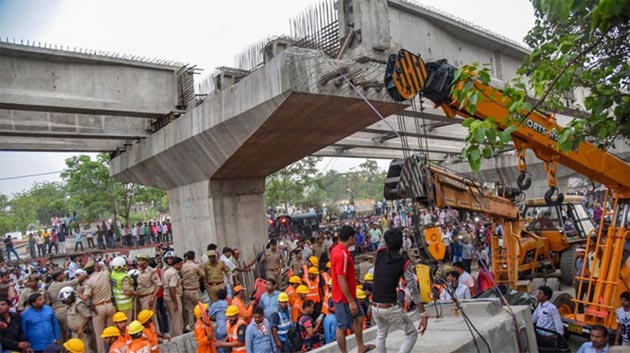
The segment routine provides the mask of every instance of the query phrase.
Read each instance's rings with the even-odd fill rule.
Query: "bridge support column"
[[[209,243],[219,244],[219,251],[223,246],[237,247],[246,261],[254,257],[254,245],[258,251],[267,241],[267,223],[265,214],[263,193],[264,189],[264,178],[257,179],[206,180],[174,188],[167,190],[173,228],[174,247],[179,256],[189,250],[194,250],[198,259],[206,255],[206,248]]]
[[[531,186],[528,190],[525,191],[527,198],[535,198],[544,197],[544,194],[549,190],[548,181],[547,177],[539,179],[533,179]],[[569,187],[569,177],[563,177],[561,178],[557,178],[557,187],[561,192],[567,194]]]

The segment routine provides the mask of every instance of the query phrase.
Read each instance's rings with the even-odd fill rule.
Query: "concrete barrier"
[[[468,353],[477,351],[472,337],[460,313],[455,311],[452,304],[430,304],[425,307],[431,316],[428,328],[424,335],[419,337],[416,346],[418,351],[437,353]],[[513,317],[495,301],[481,301],[473,300],[462,302],[463,309],[477,329],[489,344],[492,352],[497,353],[512,353],[518,351]],[[512,310],[519,328],[519,333],[525,353],[538,353],[531,317],[531,309],[527,306],[513,306]],[[192,333],[187,333],[159,346],[163,353],[192,352],[196,351],[196,342]],[[404,338],[404,333],[398,330],[389,333],[387,341],[387,351],[397,352]],[[363,332],[364,341],[375,344],[377,328],[373,326]],[[317,353],[335,353],[339,351],[336,343],[331,343],[310,352]],[[355,335],[347,336],[347,345],[349,352],[356,351],[356,342]],[[488,351],[485,343],[475,334],[476,342],[482,352]],[[417,327],[420,316],[416,313],[411,317]],[[435,318],[436,312],[441,314],[441,318]]]

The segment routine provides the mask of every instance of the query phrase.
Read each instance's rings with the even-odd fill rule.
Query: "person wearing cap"
[[[363,317],[362,324],[362,329],[364,330],[368,328],[370,326],[371,322],[371,314],[369,305],[370,305],[369,301],[366,294],[364,290],[360,288],[356,288],[357,298],[362,309],[365,314]]]
[[[154,311],[146,309],[138,313],[137,321],[139,321],[143,326],[143,333],[145,337],[151,344],[151,353],[159,353],[160,351],[158,345],[159,341],[158,338],[159,336],[156,331],[155,324],[154,326],[153,321]]]
[[[269,247],[265,250],[261,259],[261,262],[263,262],[265,267],[266,278],[273,278],[276,284],[282,282],[282,270],[285,262],[283,253],[277,249],[277,241],[273,238],[269,243]]]
[[[297,298],[297,294],[296,290],[298,286],[302,284],[302,282],[299,276],[294,275],[289,278],[289,284],[285,291],[288,296],[289,300],[289,304],[291,307],[294,305],[295,301]]]
[[[369,272],[365,274],[364,279],[364,284],[367,283],[372,284],[374,279],[374,274],[371,272]]]
[[[90,347],[90,343],[93,336],[90,323],[91,322],[92,312],[87,303],[81,300],[77,300],[73,287],[64,287],[59,294],[59,298],[67,307],[66,313],[67,315],[67,325],[72,337],[81,339],[86,347]]]
[[[134,290],[132,278],[128,275],[127,268],[127,259],[122,256],[117,256],[111,261],[110,265],[112,269],[110,276],[112,293],[113,293],[114,302],[117,311],[121,311],[126,313],[128,317],[132,317],[135,299],[138,293]]]
[[[318,258],[314,256],[310,256],[307,262],[303,265],[302,272],[302,278],[304,282],[306,282],[308,278],[309,274],[309,268],[314,267],[317,269],[319,265],[319,260]]]
[[[254,301],[250,301],[249,305],[245,305],[244,300],[245,294],[245,290],[243,286],[239,285],[234,287],[234,297],[232,300],[232,305],[238,306],[239,312],[239,318],[248,323],[250,322],[253,311]]]
[[[48,292],[44,289],[40,288],[39,284],[41,279],[40,274],[32,273],[27,279],[25,283],[25,287],[20,294],[17,309],[19,313],[26,309],[27,304],[27,300],[31,294],[38,292],[42,294],[44,298],[46,304],[50,304],[50,298]]]
[[[238,315],[239,311],[237,307],[231,304],[226,310],[225,314],[227,318],[226,328],[227,332],[227,336],[225,340],[216,342],[216,346],[219,347],[231,348],[231,353],[246,353],[245,340],[245,336],[247,325]]]
[[[137,290],[138,305],[141,311],[146,309],[155,311],[157,300],[158,291],[162,288],[162,283],[155,269],[149,266],[149,257],[145,255],[139,255],[136,259],[138,266],[139,273],[136,280],[137,286],[136,292]]]
[[[182,267],[183,263],[183,259],[176,257],[172,267],[168,267],[164,273],[162,278],[164,290],[165,290],[164,297],[165,304],[167,308],[169,317],[169,324],[171,337],[176,337],[182,334],[183,332],[182,298],[183,292],[181,284],[181,279],[178,272]]]
[[[306,299],[306,297],[309,292],[308,287],[304,285],[299,285],[296,290],[297,296],[294,304],[291,308],[291,317],[293,322],[297,322],[298,318],[302,314],[303,304]]]
[[[28,300],[30,306],[21,314],[21,328],[33,351],[42,351],[52,345],[60,345],[60,330],[58,322],[54,312],[52,308],[44,303],[43,296],[39,293],[32,293]]]
[[[87,276],[79,276],[72,280],[65,281],[65,275],[63,269],[60,268],[55,270],[50,274],[53,281],[49,286],[47,291],[49,302],[53,309],[58,320],[61,332],[61,341],[71,337],[68,327],[66,314],[67,306],[58,299],[60,290],[65,287],[75,287],[79,282]],[[44,296],[45,304],[47,298]]]
[[[85,351],[86,346],[82,340],[75,338],[71,338],[64,343],[63,346],[66,350],[69,353],[84,353]]]
[[[304,280],[305,285],[308,287],[309,291],[307,298],[315,303],[315,308],[314,315],[318,316],[321,312],[321,303],[320,282],[320,278],[319,271],[316,266],[313,266],[308,269],[307,277]]]
[[[200,288],[200,282],[205,280],[205,274],[201,265],[195,262],[195,252],[191,250],[183,254],[185,262],[184,262],[180,271],[184,296],[183,299],[183,305],[184,323],[190,330],[195,324],[194,309],[198,306],[198,302],[202,301],[202,296]]]
[[[115,309],[112,302],[112,292],[109,277],[109,271],[105,268],[98,272],[95,272],[95,265],[94,261],[89,261],[83,268],[89,276],[85,283],[85,287],[82,298],[85,301],[89,301],[93,311],[92,322],[93,328],[95,332],[102,332],[106,326],[112,325],[112,317],[115,313]],[[97,352],[105,352],[104,340],[98,336],[96,339]]]
[[[230,271],[223,261],[219,261],[216,250],[208,250],[207,255],[209,261],[204,264],[204,268],[206,289],[211,302],[214,302],[218,300],[217,292],[222,289],[226,289],[224,277],[229,275]]]
[[[105,340],[106,344],[109,348],[106,352],[109,353],[125,353],[127,350],[127,342],[123,336],[121,336],[120,332],[117,327],[113,326],[107,326],[103,331],[100,336],[101,338]]]
[[[139,321],[135,320],[130,323],[128,329],[131,339],[127,353],[151,353],[151,343],[144,337],[143,332],[143,325]]]
[[[128,318],[125,312],[117,312],[112,316],[112,320],[115,327],[119,330],[119,334],[126,340],[124,341],[128,341],[131,339],[130,338],[127,327]]]
[[[278,297],[279,307],[272,316],[270,321],[271,329],[273,334],[274,344],[281,353],[286,353],[295,352],[288,337],[288,332],[294,325],[291,315],[291,309],[289,306],[290,299],[288,294],[283,292]]]
[[[293,252],[295,256],[296,257],[291,260],[290,269],[292,273],[291,276],[295,276],[295,275],[299,276],[303,275],[300,273],[303,271],[303,267],[305,264],[305,262],[303,258],[303,253],[301,249],[297,248]]]
[[[202,315],[203,312],[207,312],[208,308],[208,305],[204,303],[198,303],[193,310],[193,313],[196,319],[196,322],[194,326],[194,335],[197,342],[197,348],[196,353],[216,353],[217,349],[214,345],[215,341],[215,337],[213,325],[208,315]]]
[[[377,335],[377,352],[386,352],[386,340],[388,332],[401,328],[405,334],[400,350],[401,353],[410,353],[418,339],[418,333],[423,334],[427,327],[428,317],[421,299],[417,281],[415,277],[415,267],[404,252],[402,252],[403,236],[401,230],[394,229],[384,232],[385,245],[380,247],[375,257],[374,276],[371,309],[374,320],[378,328]],[[414,302],[422,316],[417,330],[410,318],[404,314],[403,310],[397,302],[397,287],[402,276],[405,280],[410,299]]]

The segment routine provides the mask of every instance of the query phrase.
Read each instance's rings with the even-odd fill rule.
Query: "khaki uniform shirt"
[[[224,283],[224,274],[228,276],[230,272],[226,265],[222,261],[218,261],[216,265],[213,265],[208,262],[204,264],[204,269],[206,276],[206,283],[211,284]]]
[[[200,278],[204,277],[204,272],[199,264],[192,261],[186,261],[183,265],[181,269],[181,279],[183,288],[188,289],[192,289],[199,288],[199,284]]]
[[[163,286],[166,292],[171,288],[176,288],[176,294],[179,298],[183,294],[183,290],[181,284],[181,279],[177,271],[174,267],[169,267],[163,275]],[[164,294],[167,296],[167,293]],[[170,300],[170,295],[169,298]]]
[[[92,312],[86,303],[82,301],[77,300],[72,304],[68,308],[66,313],[67,315],[67,320],[68,328],[73,332],[78,332],[84,320],[92,316]]]
[[[282,252],[278,250],[274,251],[270,249],[266,249],[264,253],[265,255],[265,268],[268,270],[275,270],[279,269],[282,265],[283,260],[283,256]]]
[[[52,282],[49,287],[47,291],[50,299],[51,305],[53,309],[57,310],[67,305],[58,300],[58,295],[61,289],[67,286],[71,286],[73,287],[78,284],[78,280],[73,280],[69,281],[57,282]]]
[[[139,296],[141,296],[149,293],[153,293],[157,287],[162,286],[162,284],[158,276],[156,270],[149,266],[145,269],[141,270],[137,278],[137,291]]]
[[[317,257],[319,260],[321,257],[321,255],[327,252],[327,249],[325,245],[323,244],[320,245],[316,243],[316,244],[312,246],[313,256]]]
[[[110,273],[106,269],[101,271],[92,273],[86,281],[85,286],[84,295],[91,297],[91,303],[95,305],[107,301],[111,301],[112,295],[110,280]]]
[[[306,262],[302,259],[299,260],[295,259],[291,262],[291,268],[293,272],[294,275],[299,275],[299,272],[302,271],[302,267],[305,263]]]
[[[22,311],[26,309],[28,305],[27,301],[30,296],[31,295],[38,292],[44,297],[44,300],[45,304],[51,305],[50,297],[47,291],[43,289],[35,290],[31,289],[30,287],[26,287],[22,292],[19,297],[18,305],[17,309],[18,311]]]

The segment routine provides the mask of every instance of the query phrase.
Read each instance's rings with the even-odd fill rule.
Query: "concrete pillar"
[[[549,189],[548,183],[548,179],[546,177],[543,179],[533,179],[531,186],[528,190],[525,191],[527,198],[535,198],[544,197],[544,195]],[[569,177],[557,178],[557,187],[562,193],[566,194],[569,189]]]
[[[236,247],[240,250],[244,259],[248,260],[254,257],[254,245],[259,252],[267,240],[267,223],[265,214],[263,193],[264,189],[264,178],[257,179],[207,180],[181,186],[167,190],[173,228],[174,245],[176,252],[180,255],[189,250],[194,250],[198,258],[206,254],[206,248],[209,243],[216,243],[221,248],[225,246]]]
[[[385,52],[391,47],[391,39],[389,21],[389,15],[387,1],[381,0],[376,1],[372,0],[340,0],[339,17],[340,34],[342,42],[349,33],[354,32],[354,37],[346,51],[350,58],[358,58],[363,56],[374,57],[384,56]]]

